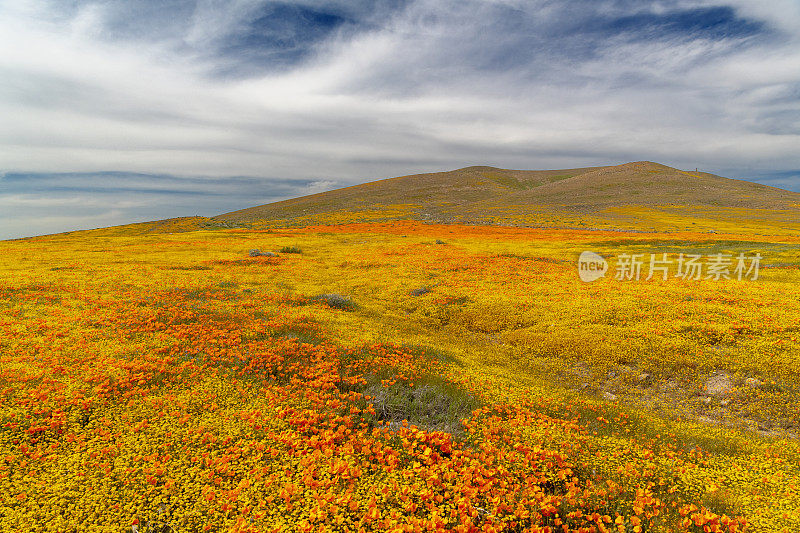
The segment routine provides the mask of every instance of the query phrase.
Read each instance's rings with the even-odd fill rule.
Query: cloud
[[[114,225],[183,216],[211,216],[244,208],[330,189],[336,184],[328,180],[293,180],[277,178],[227,177],[223,178],[205,177],[186,178],[167,175],[115,172],[96,173],[7,173],[0,187],[0,239],[22,237],[84,228]]]
[[[88,189],[116,179],[108,171],[122,172],[129,187],[137,174],[162,177],[161,181],[142,177],[148,188],[162,187],[160,195],[222,202],[238,188],[253,190],[233,176],[313,182],[331,181],[346,185],[377,178],[482,164],[513,168],[561,168],[649,159],[684,168],[699,168],[729,176],[758,176],[800,168],[800,8],[795,0],[572,0],[356,0],[274,0],[74,1],[20,0],[0,7],[0,171],[28,175],[81,173]],[[39,178],[26,181],[28,189],[0,190],[0,196],[32,193],[53,199],[58,184]],[[171,216],[171,204],[164,203],[159,218]],[[114,186],[108,194],[132,194]],[[76,207],[65,200],[64,213]]]
[[[309,184],[305,189],[305,194],[314,194],[331,190],[335,189],[338,185],[336,181],[328,180],[317,180]]]
[[[800,169],[796,169],[787,171],[762,174],[750,177],[750,180],[774,187],[800,192]]]

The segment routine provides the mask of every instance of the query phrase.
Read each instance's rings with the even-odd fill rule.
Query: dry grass
[[[507,170],[490,167],[469,167],[453,171],[397,177],[255,207],[218,216],[214,220],[221,224],[256,224],[275,223],[305,226],[319,224],[401,220],[417,220],[429,222],[569,227],[624,228],[650,231],[663,228],[666,222],[671,230],[724,230],[732,224],[755,218],[763,222],[772,222],[775,229],[789,229],[798,232],[800,194],[745,181],[726,178],[702,172],[687,172],[650,162],[638,162],[615,166],[542,171]]]

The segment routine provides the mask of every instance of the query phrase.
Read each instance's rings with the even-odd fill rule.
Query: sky
[[[649,160],[680,168],[701,170],[800,191],[800,0],[301,0],[286,2],[266,0],[0,0],[0,239],[191,215],[210,215],[386,177],[480,165],[519,169],[573,168]]]

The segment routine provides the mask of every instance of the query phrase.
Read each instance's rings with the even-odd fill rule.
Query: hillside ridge
[[[487,166],[470,166],[454,170],[398,176],[247,208],[215,216],[214,220],[225,223],[281,222],[301,225],[362,220],[418,220],[440,222],[511,224],[528,224],[533,213],[546,211],[578,216],[587,212],[606,213],[634,207],[643,209],[686,208],[800,211],[800,194],[774,187],[699,171],[686,171],[650,161],[636,161],[618,165],[547,170],[516,170]]]

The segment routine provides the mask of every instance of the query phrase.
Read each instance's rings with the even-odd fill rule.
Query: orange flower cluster
[[[230,295],[223,291],[188,292],[171,290],[148,294],[124,293],[102,300],[73,293],[73,303],[84,302],[80,334],[47,316],[31,321],[39,336],[18,340],[3,353],[4,457],[0,472],[4,495],[0,507],[0,522],[11,529],[57,530],[165,523],[177,530],[293,531],[575,531],[646,531],[663,521],[666,505],[647,485],[634,490],[577,470],[575,462],[579,439],[570,451],[529,435],[530,427],[541,435],[579,429],[573,422],[538,414],[534,405],[490,405],[477,410],[466,423],[468,439],[457,443],[450,434],[421,429],[407,423],[395,428],[378,419],[368,398],[359,391],[370,375],[385,376],[383,387],[412,382],[431,372],[446,372],[439,364],[416,362],[411,352],[397,345],[376,344],[345,350],[328,343],[305,344],[280,332],[314,329],[309,319],[252,318],[252,300],[220,313]],[[739,524],[704,512],[686,524]],[[47,288],[26,291],[23,301],[52,302]],[[102,355],[96,351],[113,338],[122,350]],[[5,332],[18,323],[5,321]]]
[[[723,533],[741,531],[747,524],[741,519],[732,519],[725,516],[721,517],[702,507],[699,510],[695,504],[689,504],[681,507],[680,514],[685,517],[681,524],[691,531],[695,531],[707,533]]]
[[[579,322],[544,336],[540,329],[554,328],[564,296],[557,286],[567,268],[546,253],[559,240],[552,234],[536,253],[521,257],[498,248],[508,242],[517,246],[531,231],[400,224],[383,226],[323,228],[277,234],[235,231],[182,240],[161,235],[157,243],[109,236],[117,246],[130,245],[132,251],[101,256],[85,251],[82,239],[64,243],[64,270],[40,264],[0,286],[0,531],[96,531],[170,528],[174,531],[466,532],[723,532],[766,531],[770,528],[712,511],[705,501],[748,476],[776,489],[740,498],[745,504],[797,497],[789,455],[774,447],[741,464],[680,441],[668,428],[650,427],[612,405],[564,393],[543,394],[511,372],[537,359],[586,360],[601,368],[609,354],[598,349],[620,341],[607,326],[623,322],[611,306],[591,311],[591,345],[578,343]],[[467,414],[460,429],[447,431],[390,416],[395,402],[417,402],[417,390],[440,395],[448,387],[475,398],[479,407]],[[715,325],[669,324],[652,328],[626,329],[632,342],[672,342],[688,330],[696,338],[713,336]],[[338,309],[322,299],[333,273],[355,271],[351,287],[364,287],[358,311]],[[233,242],[274,238],[274,249],[304,237],[301,255],[249,258],[245,252],[227,253]],[[428,349],[448,335],[485,350],[475,365],[461,365],[446,352]],[[339,252],[355,234],[367,244],[355,251],[309,257],[316,244]],[[731,305],[736,295],[708,294],[702,305]],[[445,245],[404,240],[404,235],[444,237]],[[607,297],[608,289],[587,288],[591,297]],[[24,263],[26,248],[8,248]],[[535,287],[549,291],[545,300],[536,300]],[[512,379],[497,378],[504,363]],[[592,232],[575,232],[572,237],[589,240]],[[613,299],[631,296],[618,288]],[[366,242],[377,234],[388,241]]]

